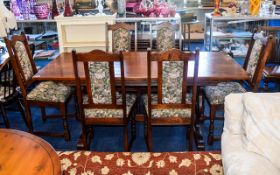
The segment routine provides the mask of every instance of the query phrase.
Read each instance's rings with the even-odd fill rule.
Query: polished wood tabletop
[[[243,70],[241,66],[237,63],[229,56],[221,52],[200,52],[199,70],[198,79],[198,85],[203,85],[212,84],[223,81],[240,80],[248,80],[249,78],[248,74]],[[50,80],[57,81],[74,82],[74,71],[71,53],[61,53],[57,58],[52,61],[46,66],[39,71],[33,78],[35,80]],[[134,86],[140,86],[147,85],[147,52],[124,52],[124,65],[126,84]],[[157,78],[157,64],[152,64],[152,77],[155,81]],[[192,77],[193,73],[193,62],[189,63],[188,76]],[[115,74],[118,78],[120,75],[119,63],[115,63]],[[81,64],[80,66],[79,73],[81,77],[85,77],[84,72]]]
[[[54,149],[45,141],[38,137],[25,132],[11,129],[0,129],[0,174],[11,175],[21,175],[25,174],[32,175],[61,175],[61,167],[60,160]]]

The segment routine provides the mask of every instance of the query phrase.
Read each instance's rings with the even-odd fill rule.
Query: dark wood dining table
[[[199,68],[198,81],[198,85],[202,86],[217,83],[222,81],[241,80],[248,80],[249,78],[248,74],[242,68],[242,67],[229,56],[223,53],[219,52],[200,52]],[[62,81],[69,83],[74,83],[75,78],[74,73],[73,62],[72,58],[71,53],[61,53],[57,58],[53,60],[47,65],[43,68],[35,75],[34,74],[33,79],[41,81],[45,80]],[[124,52],[124,65],[126,84],[128,86],[147,86],[147,52]],[[152,77],[155,82],[157,78],[157,64],[152,64]],[[120,76],[120,68],[119,63],[115,63],[115,76],[118,77]],[[189,64],[188,75],[191,78],[193,75],[193,62]],[[84,70],[81,64],[80,66],[79,73],[82,78],[85,77]]]
[[[236,62],[230,56],[225,54],[221,52],[200,52],[198,80],[198,85],[203,86],[213,84],[224,81],[237,81],[248,80],[249,76],[245,70]],[[33,81],[42,81],[47,80],[58,81],[73,84],[75,79],[74,72],[73,61],[71,53],[62,53],[55,59],[33,76]],[[126,85],[133,88],[142,87],[147,87],[147,52],[124,52],[124,66]],[[198,150],[204,150],[203,138],[199,128],[200,124],[197,121],[196,143]],[[157,76],[157,63],[152,64],[152,83],[156,84]],[[188,66],[188,75],[190,81],[193,76],[194,62],[190,62]],[[116,78],[120,77],[120,68],[119,63],[115,63],[115,74]],[[81,63],[79,66],[79,74],[82,79],[85,79],[85,75],[84,70]]]

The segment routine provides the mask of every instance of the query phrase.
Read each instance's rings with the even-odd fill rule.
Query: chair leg
[[[216,106],[210,104],[210,122],[209,126],[208,141],[208,145],[213,145],[214,139],[214,125],[216,110]]]
[[[67,108],[65,104],[62,104],[60,108],[63,121],[64,133],[64,137],[66,141],[69,141],[70,139],[70,135],[67,119]]]
[[[43,122],[46,122],[46,112],[45,107],[40,107],[41,109],[41,115]]]
[[[148,147],[148,151],[151,152],[152,152],[152,127],[149,123],[148,125],[147,139]]]
[[[193,147],[194,137],[194,129],[191,125],[191,127],[187,128],[188,135],[189,145],[189,151],[193,151]]]
[[[3,104],[1,102],[0,106],[1,110],[1,113],[3,117],[5,126],[7,127],[5,128],[10,128],[10,126],[7,116],[5,108]]]
[[[17,100],[17,105],[19,110],[26,125],[28,128],[28,123],[25,115],[24,108],[19,98]]]
[[[27,122],[27,123],[29,130],[30,133],[33,133],[33,127],[31,114],[31,110],[29,104],[28,105],[27,101],[24,101],[25,112],[26,116],[25,114]]]
[[[124,149],[126,152],[129,151],[128,137],[128,127],[126,124],[124,127]]]

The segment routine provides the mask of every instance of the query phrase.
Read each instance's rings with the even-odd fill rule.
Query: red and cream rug
[[[167,152],[161,153],[137,152],[133,153],[127,152],[111,152],[113,153],[105,152],[77,151],[66,151],[62,152],[58,152],[59,156],[60,156],[62,168],[64,175],[127,175],[209,175],[207,174],[218,175],[223,174],[222,162],[220,152]]]

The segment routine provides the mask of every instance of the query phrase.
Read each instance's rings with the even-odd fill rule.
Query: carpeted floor
[[[183,151],[187,151],[186,131],[186,127],[179,127],[155,127],[153,130],[153,148],[155,152],[164,152]],[[123,129],[120,127],[94,127],[94,139],[91,145],[91,150],[97,151],[108,152],[118,152],[123,151]],[[74,118],[69,118],[69,124],[71,135],[71,141],[67,142],[62,138],[42,137],[47,141],[57,150],[75,150],[76,148],[77,141],[81,132],[81,126],[79,122]],[[63,131],[62,119],[51,119],[43,123],[40,116],[40,110],[37,108],[32,108],[32,111],[34,127],[36,130]],[[139,122],[137,125],[137,137],[132,147],[132,151],[147,151],[147,150],[144,138],[144,132],[143,123]],[[26,127],[19,112],[8,112],[8,117],[12,128],[27,131]],[[205,121],[202,125],[202,129],[205,142],[206,143],[209,121]],[[220,150],[221,146],[220,141],[216,141],[213,146],[209,146],[206,144],[206,150]],[[221,134],[223,126],[223,121],[217,121],[215,125],[216,132],[217,136]],[[203,50],[203,43],[192,43],[192,49],[199,47]],[[74,109],[74,101],[72,100],[69,105],[69,110]],[[38,61],[37,64],[43,66],[48,63],[45,61]],[[242,65],[243,63],[243,59],[239,58],[235,60]],[[54,109],[48,109],[47,113],[53,113],[57,111]],[[4,127],[2,117],[0,117],[0,127]],[[271,91],[275,91],[275,85],[271,84],[270,89]],[[206,107],[206,112],[208,115],[208,107]]]

